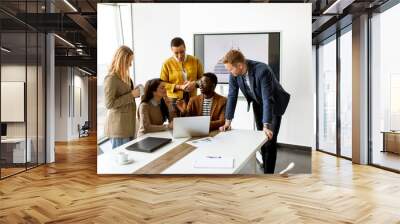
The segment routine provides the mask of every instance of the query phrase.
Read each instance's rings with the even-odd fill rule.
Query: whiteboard
[[[269,34],[265,33],[258,34],[212,34],[204,36],[204,70],[208,72],[213,72],[217,75],[219,83],[229,83],[229,72],[225,68],[222,59],[227,52],[232,49],[238,49],[249,59],[259,61],[268,64],[268,40]]]
[[[1,82],[1,122],[24,122],[24,100],[25,93],[24,82]]]

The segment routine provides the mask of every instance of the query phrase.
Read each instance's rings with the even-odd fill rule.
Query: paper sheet
[[[202,138],[194,140],[193,140],[186,142],[186,143],[196,147],[204,146],[209,144],[213,142],[213,138],[211,137],[204,137],[206,138]]]

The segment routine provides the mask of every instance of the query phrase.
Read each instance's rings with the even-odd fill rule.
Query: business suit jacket
[[[283,116],[289,102],[290,96],[282,87],[276,78],[271,68],[267,64],[250,60],[246,60],[251,91],[253,90],[255,97],[254,101],[250,93],[248,93],[245,86],[245,79],[243,75],[235,77],[230,74],[229,83],[229,90],[226,111],[226,119],[231,120],[233,119],[238,95],[239,88],[243,93],[249,105],[253,101],[261,106],[262,110],[262,123],[271,123],[272,115]]]
[[[129,85],[121,80],[120,78],[115,75],[106,75],[104,82],[104,88],[105,104],[107,111],[105,126],[105,136],[111,138],[122,138],[133,137],[135,136],[136,116],[136,106],[135,99],[131,92],[132,90],[132,83]]]
[[[224,97],[215,93],[213,97],[213,99],[210,114],[211,117],[210,130],[215,130],[224,125],[225,121],[225,110],[227,99]],[[191,97],[188,104],[185,113],[184,111],[184,116],[202,116],[203,104],[204,98],[203,94],[197,96]]]

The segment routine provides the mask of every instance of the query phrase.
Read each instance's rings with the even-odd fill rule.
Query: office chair
[[[90,124],[89,126],[89,121],[85,121],[84,125],[81,128],[79,124],[78,123],[79,138],[82,137],[87,137],[89,134]]]

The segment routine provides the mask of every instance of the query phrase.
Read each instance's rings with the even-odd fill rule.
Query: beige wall
[[[88,112],[89,98],[88,77],[82,75],[85,75],[75,68],[69,67],[56,67],[55,72],[55,141],[67,141],[79,138],[78,137],[78,124],[83,125],[85,121],[89,121],[89,110]],[[81,102],[79,104],[79,98]]]

